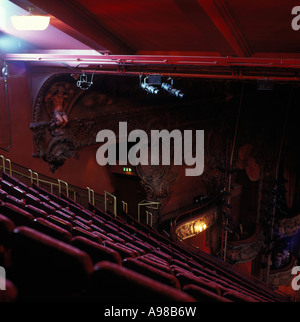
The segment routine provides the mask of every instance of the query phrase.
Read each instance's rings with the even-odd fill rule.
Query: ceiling
[[[149,72],[169,74],[176,76],[222,78],[272,78],[282,80],[299,80],[300,62],[300,31],[293,30],[292,21],[296,16],[292,15],[292,9],[300,4],[298,0],[145,0],[30,0],[0,0],[0,46],[2,60],[27,60],[31,66],[81,69],[94,70],[99,73],[121,73],[136,74]],[[51,16],[51,26],[44,32],[17,32],[10,24],[9,16],[27,11],[29,7],[33,8],[33,14],[46,14]],[[1,38],[12,36],[17,40],[15,47],[7,48],[2,45]]]

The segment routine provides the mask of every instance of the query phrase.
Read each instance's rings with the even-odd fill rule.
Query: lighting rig
[[[172,78],[167,78],[169,79],[165,82],[162,81],[162,75],[148,75],[144,77],[144,80],[142,75],[140,75],[140,87],[147,92],[151,94],[157,95],[160,91],[161,88],[170,94],[177,97],[182,99],[184,97],[184,93],[180,90],[176,89],[173,85],[174,82]]]
[[[84,72],[82,75],[81,73],[79,80],[77,82],[77,87],[78,87],[82,90],[88,90],[93,84],[93,80],[94,74],[92,74],[90,81],[88,81],[88,77]]]

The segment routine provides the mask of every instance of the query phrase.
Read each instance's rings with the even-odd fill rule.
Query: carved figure
[[[73,93],[73,90],[67,91],[65,87],[61,85],[54,85],[46,95],[44,100],[45,100],[47,111],[51,119],[50,123],[50,127],[52,131],[52,135],[56,136],[64,134],[64,128],[68,122],[68,117],[67,113],[68,103]]]

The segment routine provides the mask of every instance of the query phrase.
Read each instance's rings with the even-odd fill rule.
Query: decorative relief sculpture
[[[259,166],[255,159],[251,154],[252,150],[252,145],[250,144],[246,144],[242,146],[241,146],[238,152],[238,157],[237,162],[236,164],[239,169],[245,169],[248,176],[251,181],[258,181],[260,177],[260,171]]]
[[[51,119],[50,122],[50,126],[51,132],[53,136],[64,135],[64,128],[68,122],[68,110],[70,107],[69,102],[70,104],[71,99],[74,94],[74,90],[71,88],[70,84],[62,84],[58,83],[51,86],[44,99],[45,105],[47,112]]]
[[[249,262],[257,257],[263,246],[263,233],[262,228],[258,226],[256,231],[254,235],[244,240],[234,241],[229,241],[228,243],[226,255],[227,255],[227,260],[232,264]]]

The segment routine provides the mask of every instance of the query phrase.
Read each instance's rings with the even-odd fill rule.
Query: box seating
[[[41,300],[54,301],[88,300],[122,302],[128,301],[143,302],[163,301],[238,302],[288,301],[288,297],[278,294],[246,277],[232,271],[219,260],[203,253],[193,253],[156,231],[152,227],[139,223],[128,214],[121,212],[117,218],[109,211],[105,212],[91,204],[86,209],[62,193],[60,198],[35,184],[31,187],[14,178],[4,174],[0,183],[0,263],[9,265],[9,277],[18,291],[18,301],[37,301]],[[3,253],[5,249],[9,250],[4,257]]]

